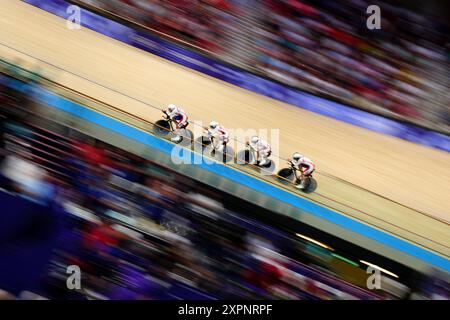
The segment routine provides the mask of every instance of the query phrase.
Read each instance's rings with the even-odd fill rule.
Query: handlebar
[[[168,114],[165,110],[162,110],[162,111],[165,116],[163,116],[163,120],[164,119],[168,121],[171,121],[172,119],[171,120]]]

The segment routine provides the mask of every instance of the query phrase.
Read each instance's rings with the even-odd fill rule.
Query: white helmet
[[[176,109],[177,111],[177,106],[174,104],[169,104],[167,109],[169,109],[167,110],[171,113],[175,111]]]
[[[257,136],[253,136],[251,139],[251,143],[256,144],[260,141],[260,138]]]
[[[219,125],[219,123],[215,121],[211,121],[209,125],[209,128],[213,130],[217,128]]]
[[[293,160],[298,161],[303,157],[301,154],[296,152],[297,153],[292,154],[294,155],[292,156]]]

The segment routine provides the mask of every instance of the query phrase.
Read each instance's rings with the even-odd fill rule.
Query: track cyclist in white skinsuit
[[[167,116],[170,119],[176,124],[176,127],[174,131],[175,135],[171,140],[173,142],[177,142],[181,141],[182,138],[181,133],[181,129],[183,129],[187,127],[189,123],[188,121],[188,117],[185,111],[179,107],[173,104],[171,104],[165,109],[163,109],[163,111]]]
[[[309,176],[314,172],[315,168],[315,164],[309,158],[305,157],[299,153],[298,154],[297,152],[293,154],[292,159],[293,160],[289,159],[289,161],[294,167],[296,169],[300,172],[300,183],[296,187],[300,189],[302,189],[305,187],[304,182],[304,178]]]
[[[229,132],[222,126],[217,122],[215,121],[211,121],[208,128],[207,133],[208,138],[211,140],[212,145],[217,152],[222,152],[224,149],[229,140]]]
[[[271,148],[269,144],[265,141],[261,139],[257,136],[253,136],[250,141],[247,141],[246,144],[247,145],[255,152],[256,152],[256,163],[261,166],[267,165],[270,162],[268,158],[271,154]]]

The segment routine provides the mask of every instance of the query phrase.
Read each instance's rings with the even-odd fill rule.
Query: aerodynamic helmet
[[[219,125],[219,123],[215,121],[211,121],[209,125],[209,128],[212,129],[216,129]]]
[[[256,144],[260,141],[260,138],[257,136],[253,136],[251,139],[251,143]]]
[[[298,161],[303,157],[300,153],[294,153],[292,157],[294,159],[292,160]]]
[[[169,104],[167,109],[169,109],[167,110],[171,113],[175,111],[176,109],[177,111],[177,106],[174,104]]]

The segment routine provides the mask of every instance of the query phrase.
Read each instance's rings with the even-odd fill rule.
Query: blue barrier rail
[[[382,244],[401,251],[435,266],[450,271],[450,260],[413,244],[350,218],[279,188],[221,163],[213,162],[203,156],[185,148],[184,155],[197,160],[201,158],[197,165],[203,169],[222,176],[234,182],[241,184],[266,195],[294,206],[307,213],[331,222],[343,228],[372,239]],[[174,144],[156,137],[148,133],[99,113],[59,96],[48,90],[41,87],[31,86],[17,80],[12,80],[7,84],[18,90],[32,92],[35,98],[47,105],[53,107],[122,135],[126,137],[137,141],[152,148],[171,155]],[[2,82],[7,80],[0,78]]]

